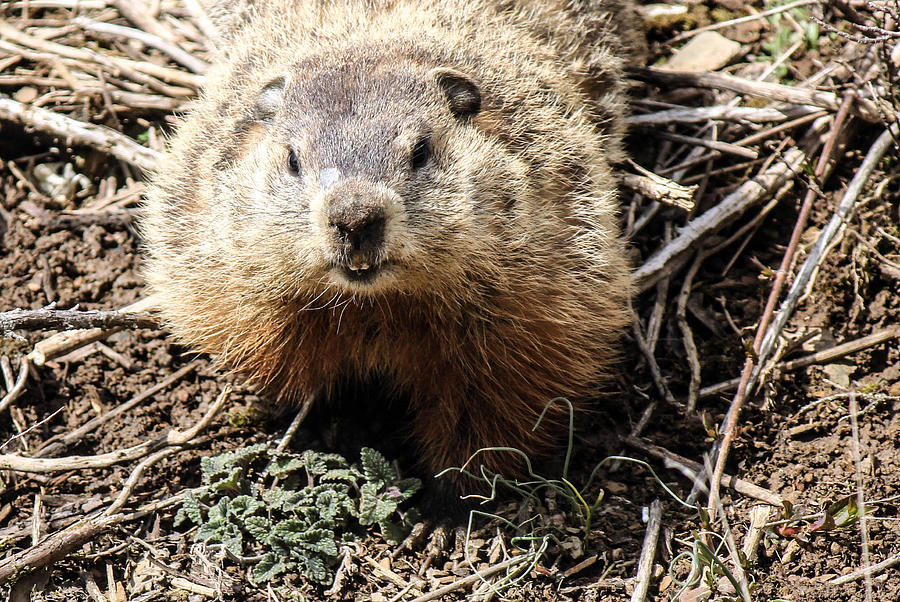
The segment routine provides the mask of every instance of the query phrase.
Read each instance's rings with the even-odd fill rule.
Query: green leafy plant
[[[201,460],[203,490],[187,494],[175,519],[176,526],[188,521],[198,526],[193,539],[222,546],[228,555],[243,562],[256,561],[250,577],[257,583],[270,581],[284,573],[296,571],[315,583],[325,584],[331,581],[339,542],[355,539],[368,527],[377,524],[386,540],[396,543],[419,517],[414,510],[401,510],[400,506],[422,486],[418,478],[399,479],[396,470],[380,453],[369,448],[362,448],[360,466],[352,465],[340,455],[308,451],[298,454],[279,452],[260,444]]]
[[[781,13],[772,14],[767,18],[774,28],[774,33],[761,45],[764,56],[760,59],[768,61],[777,60],[794,44],[802,41],[805,48],[812,49],[818,47],[819,29],[817,24],[809,18],[806,7],[800,6]],[[764,5],[768,9],[787,4],[787,0],[767,0]],[[784,64],[780,64],[774,72],[780,80],[788,74],[788,69]]]

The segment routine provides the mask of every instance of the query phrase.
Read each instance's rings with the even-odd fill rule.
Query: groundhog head
[[[507,151],[480,131],[475,120],[482,107],[482,89],[469,75],[450,68],[343,59],[308,59],[268,81],[258,90],[253,111],[242,126],[244,151],[232,169],[250,179],[236,209],[247,233],[265,233],[260,240],[246,242],[279,254],[285,279],[356,295],[365,295],[388,290],[410,292],[433,285],[437,276],[459,280],[477,267],[477,257],[496,256],[497,212],[522,193],[514,189],[525,171]],[[492,173],[503,173],[503,178],[485,177]]]

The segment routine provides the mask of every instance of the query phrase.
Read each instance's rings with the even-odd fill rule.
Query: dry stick
[[[771,166],[751,180],[747,181],[718,204],[687,224],[676,238],[647,259],[635,272],[634,278],[640,293],[646,290],[671,271],[671,265],[711,234],[733,222],[749,208],[780,187],[786,180],[795,177],[807,155],[800,148],[792,148],[784,153],[782,161]]]
[[[748,354],[737,390],[719,431],[722,435],[721,440],[713,447],[714,471],[710,483],[710,492],[707,507],[711,520],[715,518],[715,501],[718,497],[719,481],[724,470],[731,444],[737,432],[737,424],[746,395],[754,364],[754,356]],[[805,198],[793,230],[790,242],[784,256],[758,327],[753,346],[754,352],[758,354],[761,347],[762,340],[775,303],[780,295],[782,285],[789,270],[815,194],[814,190],[810,189]],[[851,93],[845,96],[844,102],[834,120],[831,133],[821,153],[814,173],[820,183],[830,170],[830,158],[844,121],[856,95]],[[760,358],[760,365],[764,364],[764,358]]]
[[[362,560],[372,567],[375,572],[385,580],[390,582],[397,587],[403,589],[414,585],[408,582],[391,570],[381,565],[372,558],[368,556],[363,556]],[[423,593],[418,589],[413,590],[414,594],[421,597]]]
[[[675,123],[704,123],[711,120],[754,123],[787,122],[823,112],[821,107],[809,105],[790,106],[781,108],[773,107],[756,108],[748,107],[733,107],[729,105],[716,105],[696,108],[688,107],[669,109],[651,113],[628,116],[625,121],[631,127],[653,127],[666,126]]]
[[[758,152],[754,150],[736,144],[715,140],[710,140],[691,136],[687,136],[665,131],[659,131],[654,134],[659,138],[671,140],[675,142],[697,146],[697,145],[716,150],[723,153],[736,155],[748,159],[754,159],[758,158]]]
[[[89,83],[102,85],[93,74],[82,73],[89,65],[95,65],[109,72],[110,76],[105,79],[111,81],[115,80],[116,85],[129,89],[132,93],[142,92],[148,88],[160,93],[166,97],[183,101],[196,95],[194,89],[170,85],[132,68],[132,62],[121,58],[115,65],[104,55],[92,51],[93,61],[82,57],[72,57],[70,52],[64,50],[62,54],[57,53],[55,48],[44,50],[31,50],[27,44],[15,44],[4,40],[4,27],[10,27],[0,22],[0,50],[38,62],[45,62],[62,73],[67,73],[72,81],[68,84],[77,92],[83,89],[68,70],[73,67],[82,79],[89,78]],[[41,46],[47,43],[36,39],[34,46]],[[124,81],[119,77],[123,77],[130,81]],[[65,50],[71,47],[61,46]]]
[[[695,204],[692,198],[697,186],[685,186],[648,171],[645,175],[639,175],[624,173],[620,175],[620,184],[649,199],[680,208],[691,212]],[[646,171],[638,166],[641,170]]]
[[[319,392],[315,392],[308,395],[304,401],[299,411],[286,431],[284,435],[275,448],[275,452],[283,452],[290,444],[293,437],[308,414]]]
[[[11,363],[7,355],[0,356],[0,372],[2,372],[4,383],[7,391],[14,389],[15,378],[16,378],[13,372]]]
[[[721,157],[722,153],[715,151],[703,154],[693,155],[674,165],[661,169],[659,174],[667,176],[670,174],[685,173],[691,167],[701,164],[707,163]],[[690,177],[683,177],[678,180],[683,184],[689,180],[693,183],[706,181],[712,176],[717,174],[707,168],[700,173]],[[737,164],[744,168],[758,164],[769,163],[764,159],[758,159]],[[737,165],[731,165],[732,169]]]
[[[872,565],[866,568],[857,570],[850,573],[833,579],[827,582],[830,585],[841,585],[855,581],[864,578],[870,577],[883,571],[894,567],[900,565],[900,554],[896,554],[878,563]]]
[[[74,350],[103,339],[122,329],[120,328],[105,329],[99,328],[65,331],[53,335],[37,343],[34,348],[27,356],[35,365],[41,366],[55,358],[60,357]],[[152,296],[148,296],[120,309],[124,313],[141,313],[153,310],[157,305],[156,299]]]
[[[0,454],[0,470],[8,470],[33,473],[47,473],[107,467],[117,463],[139,459],[164,447],[182,447],[188,444],[216,415],[230,395],[231,387],[225,387],[211,407],[196,425],[189,430],[184,432],[172,429],[166,433],[131,447],[93,456],[71,456],[60,458],[32,458],[11,454]]]
[[[15,2],[7,3],[7,7],[19,10],[50,8],[56,9],[60,8],[72,10],[76,9],[87,10],[99,10],[107,8],[109,3],[105,0],[20,0]]]
[[[174,42],[176,38],[172,32],[158,21],[150,16],[150,12],[143,2],[132,0],[112,0],[112,3],[121,15],[144,31],[169,42]]]
[[[780,364],[782,370],[792,370],[814,364],[823,363],[873,346],[900,336],[900,326],[887,329],[844,343],[814,353],[803,357]]]
[[[738,592],[744,602],[751,602],[749,584],[742,559],[738,551],[734,533],[730,526],[730,522],[725,512],[722,510],[720,519],[724,533],[723,540],[731,558],[733,575],[738,587]],[[721,509],[722,505],[719,495],[719,488],[710,488],[712,499],[714,506]],[[709,466],[705,466],[705,473],[709,474]],[[709,534],[708,533],[705,538],[709,546]]]
[[[816,364],[822,364],[838,358],[846,356],[893,339],[900,336],[900,327],[893,327],[850,341],[792,360],[776,364],[773,368],[784,371],[790,371]],[[712,385],[701,389],[699,394],[700,398],[705,398],[734,389],[740,384],[740,377]]]
[[[704,468],[702,464],[674,453],[664,448],[649,443],[637,437],[630,436],[625,439],[625,443],[650,455],[661,459],[667,464],[671,463],[679,467],[686,468],[691,475],[699,475],[704,474]],[[783,499],[775,493],[745,480],[725,474],[720,479],[721,484],[739,493],[778,507],[783,506]]]
[[[139,30],[114,24],[99,22],[83,17],[77,17],[72,21],[86,30],[101,34],[136,40],[147,46],[155,48],[166,54],[172,59],[195,73],[204,74],[209,68],[209,64],[192,55],[175,44],[156,35]]]
[[[655,349],[658,342],[659,336],[663,321],[670,283],[671,279],[667,277],[661,279],[656,285],[656,294],[653,306],[647,322],[646,335],[647,346],[651,353],[655,353]],[[667,242],[671,240],[673,236],[673,226],[671,220],[664,225],[664,236],[663,241]]]
[[[132,225],[133,219],[137,214],[137,210],[109,209],[89,212],[85,211],[75,213],[68,211],[64,211],[46,222],[46,227],[52,230],[63,229],[69,230],[94,225],[111,226],[124,228]]]
[[[22,357],[20,361],[20,367],[19,372],[14,384],[0,401],[0,412],[6,410],[24,391],[27,380],[30,370],[30,360],[26,357]]]
[[[661,526],[662,506],[658,499],[654,499],[650,506],[646,532],[638,562],[638,569],[636,579],[636,586],[631,597],[631,602],[643,602],[647,595],[652,575],[653,562],[655,558],[658,539]]]
[[[642,331],[639,319],[636,313],[633,313],[632,327],[632,331],[639,348],[645,356],[654,382],[660,395],[669,403],[677,405],[676,400],[667,385],[653,353],[649,346],[645,337]]]
[[[722,90],[800,105],[811,105],[837,112],[842,106],[842,99],[832,92],[825,92],[766,82],[755,81],[719,73],[702,73],[667,70],[648,67],[634,69],[629,73],[638,80],[670,87],[686,86]],[[855,115],[871,123],[881,122],[885,115],[869,101],[859,100],[852,109]]]
[[[37,422],[32,424],[9,438],[0,445],[0,450],[4,449],[16,440],[26,436],[32,431],[36,430],[52,420],[54,418],[64,409],[64,406],[60,406],[59,408],[47,415]]]
[[[160,66],[148,61],[135,61],[115,56],[110,56],[85,48],[77,48],[45,40],[26,34],[0,18],[0,35],[14,43],[62,57],[101,65],[127,73],[133,78],[142,76],[146,77],[157,78],[195,90],[199,89],[203,81],[203,77],[176,69]],[[190,94],[190,90],[180,91],[164,85],[160,86],[150,80],[141,81],[162,91],[166,90],[173,95]]]
[[[97,95],[107,92],[114,102],[126,105],[128,109],[148,109],[172,112],[184,104],[184,99],[178,99],[160,95],[102,88],[100,82],[92,80],[82,84],[61,78],[34,77],[32,76],[0,75],[0,85],[18,86],[31,85],[59,88],[71,88],[76,97],[83,95]],[[60,61],[58,65],[64,65]]]
[[[142,392],[108,412],[92,419],[80,427],[56,439],[52,438],[33,454],[33,457],[42,458],[57,455],[73,444],[81,440],[84,436],[110,420],[126,412],[167,387],[181,379],[199,366],[200,361],[193,361],[172,374],[152,387]]]
[[[109,599],[100,589],[93,577],[89,572],[82,570],[79,571],[81,577],[84,582],[86,591],[90,597],[95,602],[107,602]]]
[[[207,598],[218,598],[217,589],[197,583],[194,581],[180,577],[175,577],[171,579],[172,587],[194,594],[198,594]],[[189,599],[195,599],[192,595]],[[158,564],[158,561],[153,562]]]
[[[739,239],[744,239],[739,247],[727,264],[722,273],[723,278],[737,260],[745,247],[768,214],[778,205],[785,195],[794,188],[794,180],[785,183],[773,196],[759,212],[756,216],[746,222],[740,227],[727,239],[723,242],[709,250],[710,255],[717,253],[729,246]]]
[[[182,492],[164,500],[147,504],[132,513],[108,514],[104,511],[100,511],[50,535],[37,544],[12,556],[0,561],[0,582],[52,564],[64,558],[116,524],[137,519],[179,502],[187,492]],[[188,431],[183,433],[173,429],[167,436],[173,445],[182,447],[188,444],[204,428],[208,425],[227,400],[230,389],[226,388],[199,422]]]
[[[892,268],[894,270],[900,270],[900,265],[890,260],[878,251],[876,247],[864,237],[854,230],[850,228],[849,233],[853,235],[856,240],[865,247],[886,267]]]
[[[742,549],[742,553],[747,560],[748,566],[754,566],[762,538],[767,530],[768,519],[772,512],[772,507],[761,505],[752,507],[749,513],[750,517],[750,526],[746,535]]]
[[[779,124],[747,136],[734,142],[734,144],[744,146],[750,145],[772,137],[781,132],[790,130],[801,125],[803,125],[829,113],[823,110],[820,110]]]
[[[701,251],[696,257],[684,278],[681,289],[678,296],[677,303],[676,319],[683,338],[683,343],[690,367],[690,376],[688,400],[686,408],[687,413],[693,413],[697,403],[701,379],[701,369],[698,352],[691,329],[687,322],[686,313],[687,302],[691,293],[693,280],[707,255],[706,252]]]
[[[50,473],[99,468],[105,468],[118,463],[139,459],[162,448],[167,445],[167,435],[161,435],[134,446],[108,453],[91,456],[70,456],[59,458],[41,458],[25,457],[13,454],[0,454],[0,470],[6,470],[31,473]]]
[[[46,109],[26,105],[5,97],[0,97],[0,120],[13,121],[62,138],[74,144],[88,146],[110,154],[119,159],[148,172],[154,171],[161,158],[161,153],[141,145],[131,139],[108,127],[82,122]]]
[[[123,520],[123,514],[106,517],[99,516],[96,512],[93,516],[87,517],[47,537],[36,545],[9,557],[0,563],[0,583],[46,566],[56,563],[95,538],[101,533]]]
[[[780,265],[775,275],[775,279],[766,304],[754,342],[754,349],[758,354],[763,335],[767,329],[769,322],[793,261],[796,249],[803,231],[805,230],[812,204],[816,197],[817,190],[811,187],[806,193],[791,236],[787,249]],[[826,180],[831,170],[831,156],[839,135],[849,111],[855,100],[855,93],[851,92],[846,95],[843,103],[835,118],[831,133],[823,148],[814,172],[815,183],[818,187]]]
[[[849,407],[851,427],[851,447],[855,470],[857,507],[859,511],[859,525],[861,540],[862,569],[865,573],[865,589],[867,602],[872,602],[872,578],[868,571],[870,567],[869,538],[867,523],[867,513],[865,503],[861,465],[858,419],[859,409],[855,392],[851,390],[849,398]]]
[[[323,592],[324,595],[330,597],[339,594],[343,587],[347,572],[352,565],[353,548],[349,546],[341,546],[341,559],[338,567],[335,573],[334,579],[331,587]],[[409,583],[407,587],[411,588],[413,583]]]
[[[716,23],[678,34],[666,42],[667,46],[697,35],[703,32],[721,29],[723,28],[757,20],[773,15],[781,13],[803,6],[813,4],[817,4],[820,0],[795,0],[797,1],[782,5],[754,14]]]
[[[749,379],[749,384],[755,384],[758,380],[761,369],[774,346],[778,336],[795,308],[802,293],[812,279],[826,252],[832,245],[844,228],[866,183],[885,154],[894,146],[896,137],[900,132],[900,128],[896,123],[882,133],[871,147],[850,183],[836,211],[822,232],[798,273],[770,328],[766,331],[759,347],[759,361],[756,369]]]
[[[218,38],[218,33],[215,27],[201,3],[196,0],[183,0],[183,4],[191,14],[194,23],[200,31],[206,38],[206,45],[209,50],[215,52],[216,49],[212,41]]]
[[[179,451],[198,436],[208,426],[224,405],[228,402],[232,390],[230,385],[226,385],[210,408],[194,426],[186,431],[182,432],[175,430],[170,431],[168,439],[171,447],[160,451],[146,458],[135,467],[120,493],[110,506],[103,512],[104,516],[112,515],[124,506],[145,470],[165,457]]]
[[[3,40],[0,31],[0,49],[15,53],[36,61],[48,62],[52,67],[61,70],[71,68],[81,70],[90,65],[97,65],[109,72],[110,77],[105,78],[119,86],[131,89],[133,93],[150,89],[168,98],[180,100],[179,104],[197,95],[195,91],[189,88],[172,86],[150,76],[130,68],[127,63],[119,65],[110,65],[108,60],[101,60],[104,56],[97,53],[97,60],[89,62],[76,58],[61,57],[51,52],[30,51],[27,47],[10,43]],[[44,98],[50,98],[56,96],[70,97],[61,91],[47,93]],[[75,94],[87,91],[82,87],[72,86],[73,81],[69,83]],[[112,95],[120,99],[126,98],[121,91],[111,91]],[[132,81],[119,80],[120,76]]]
[[[531,559],[531,555],[525,554],[512,558],[486,569],[447,585],[422,596],[415,598],[410,602],[429,602],[437,599],[447,594],[467,587],[481,580],[486,579],[515,565]]]
[[[15,309],[7,312],[0,312],[0,335],[17,330],[50,330],[100,328],[159,328],[159,321],[151,316],[139,313],[127,313],[119,311],[83,310],[61,310],[44,308],[36,310]]]

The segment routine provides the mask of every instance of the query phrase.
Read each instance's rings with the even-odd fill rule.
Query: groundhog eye
[[[288,156],[288,160],[287,162],[289,171],[295,175],[299,175],[301,170],[301,166],[299,158],[295,150],[290,150]]]
[[[416,144],[413,149],[411,157],[411,162],[412,168],[418,170],[425,166],[431,156],[431,142],[430,137],[426,136],[420,139]]]

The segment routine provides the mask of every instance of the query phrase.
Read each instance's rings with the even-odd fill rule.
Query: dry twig
[[[631,602],[643,602],[646,598],[650,583],[658,539],[661,526],[662,510],[662,503],[656,498],[651,504],[649,510],[649,518],[644,540],[638,562],[638,569],[636,579],[636,585],[631,597]]]
[[[170,375],[161,381],[113,409],[88,421],[80,427],[63,435],[49,439],[32,455],[39,458],[55,456],[82,439],[86,435],[101,425],[118,416],[123,414],[195,370],[199,365],[199,361],[193,361]]]
[[[34,545],[0,561],[0,583],[12,577],[50,565],[64,558],[82,546],[117,524],[137,519],[163,508],[179,503],[186,492],[182,492],[164,500],[148,504],[129,514],[99,511],[61,530],[46,537]],[[231,389],[226,387],[204,415],[192,428],[184,432],[173,430],[161,438],[166,444],[179,448],[192,444],[202,430],[206,428],[227,401]],[[127,483],[122,493],[132,491],[138,479],[134,477],[130,486]],[[121,508],[124,504],[121,494],[113,504],[114,509]],[[150,463],[142,463],[137,470],[138,476]],[[50,460],[44,462],[60,462],[60,460]]]
[[[649,199],[677,207],[689,211],[693,211],[695,205],[693,196],[698,186],[684,186],[647,170],[633,162],[629,161],[630,165],[639,171],[641,175],[629,174],[621,174],[621,181],[623,185]]]
[[[786,180],[795,176],[806,159],[807,153],[797,148],[792,148],[784,153],[782,161],[771,166],[751,180],[744,183],[734,192],[725,198],[720,203],[686,225],[675,239],[660,249],[650,257],[635,271],[634,278],[638,288],[642,292],[648,289],[673,269],[688,251],[700,244],[705,238],[734,221],[750,207],[778,189]]]
[[[102,34],[136,40],[146,45],[162,51],[174,60],[195,73],[202,74],[208,70],[209,65],[181,48],[177,45],[158,36],[144,31],[112,24],[95,21],[84,17],[77,17],[72,21],[86,30]]]
[[[626,437],[625,443],[644,452],[661,459],[668,464],[677,468],[681,472],[694,480],[699,476],[705,474],[704,468],[700,463],[681,456],[664,448],[648,443],[637,437]],[[741,494],[764,502],[773,506],[779,507],[783,506],[783,499],[773,492],[745,480],[727,474],[723,474],[720,481],[721,484]]]
[[[818,364],[824,364],[840,358],[883,343],[900,336],[900,327],[892,327],[854,340],[839,344],[796,359],[779,363],[774,366],[774,370],[785,371],[790,371]],[[741,379],[739,377],[700,389],[699,397],[704,398],[735,389],[739,384]]]
[[[797,105],[810,105],[838,112],[842,103],[841,97],[832,92],[826,92],[767,82],[749,80],[721,73],[707,73],[681,72],[648,67],[632,70],[631,75],[640,80],[669,87],[687,86],[731,91],[740,94],[764,98],[774,101],[791,103]],[[870,101],[860,100],[852,109],[854,114],[871,123],[877,123],[883,121],[884,113]]]
[[[410,602],[429,602],[440,598],[445,595],[468,587],[482,580],[486,579],[531,559],[527,553],[523,555],[516,556],[498,564],[456,581],[436,590],[414,599]]]
[[[768,107],[761,108],[743,107],[736,107],[728,105],[718,105],[703,107],[686,107],[674,108],[651,113],[630,116],[626,118],[626,123],[632,127],[657,127],[666,126],[677,123],[689,124],[694,123],[705,123],[709,121],[726,121],[746,123],[775,123],[806,119],[811,115],[822,115],[822,109],[817,106],[808,105],[790,106],[782,108]]]
[[[775,342],[787,321],[792,315],[801,295],[813,278],[827,251],[844,230],[864,187],[883,157],[895,144],[900,128],[895,124],[884,131],[870,148],[865,158],[848,186],[836,211],[823,230],[797,274],[786,297],[759,346],[759,358],[755,372],[749,379],[748,385],[753,385],[758,380],[761,368],[774,347]]]
[[[61,310],[49,308],[34,310],[17,309],[5,312],[0,312],[0,336],[16,330],[63,330],[93,328],[109,329],[114,328],[147,328],[154,329],[159,327],[159,321],[148,314],[117,311],[83,310]]]
[[[870,558],[867,508],[865,503],[864,486],[861,466],[862,462],[860,450],[858,419],[859,409],[855,392],[851,391],[849,397],[849,411],[851,427],[851,448],[855,471],[856,491],[856,499],[859,516],[859,527],[860,533],[862,569],[865,573],[864,578],[866,602],[873,602],[873,588],[872,579],[869,569],[871,565]]]
[[[107,337],[119,331],[121,327],[108,328],[94,328],[59,332],[37,343],[34,348],[27,356],[35,365],[42,366],[47,362],[64,355],[74,350]],[[153,310],[158,305],[153,296],[149,296],[119,310],[123,313],[141,313]]]
[[[22,357],[20,361],[20,367],[18,375],[15,381],[6,394],[0,401],[0,412],[4,411],[24,392],[30,369],[30,360],[26,357]]]
[[[140,144],[112,129],[100,125],[85,123],[46,109],[25,105],[9,98],[0,97],[0,120],[13,121],[62,138],[70,143],[88,146],[110,154],[119,159],[148,172],[154,171],[160,160],[161,154]]]

